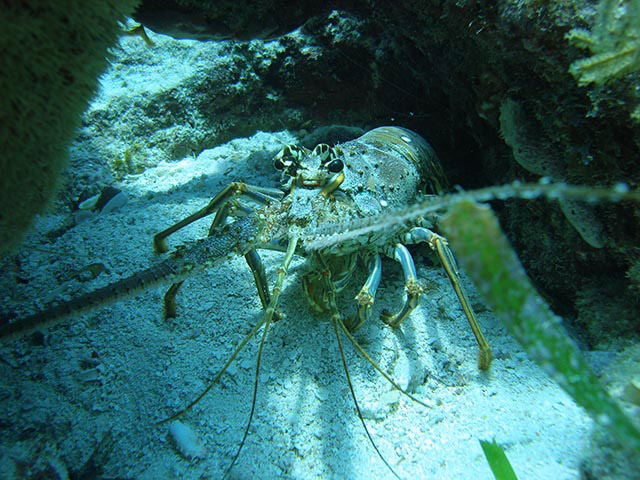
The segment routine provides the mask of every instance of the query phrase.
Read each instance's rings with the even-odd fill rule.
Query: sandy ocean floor
[[[220,478],[236,452],[249,415],[259,338],[252,340],[213,390],[180,421],[192,429],[203,449],[202,458],[189,460],[180,454],[169,433],[169,426],[154,424],[188,404],[206,386],[262,314],[250,271],[242,258],[233,258],[188,279],[178,295],[178,317],[163,321],[162,287],[71,319],[36,336],[3,342],[0,346],[0,411],[3,479],[34,461],[62,471],[79,471],[105,435],[114,441],[99,461],[103,473],[95,478]],[[402,478],[493,478],[477,441],[494,439],[504,447],[520,479],[575,479],[592,424],[586,414],[533,364],[485,307],[469,283],[465,283],[496,358],[489,373],[477,371],[475,341],[446,276],[427,249],[414,249],[419,277],[428,289],[421,304],[399,330],[388,329],[377,317],[383,308],[398,309],[404,296],[400,267],[390,259],[383,260],[383,278],[371,320],[356,337],[383,369],[432,408],[425,408],[391,392],[391,386],[343,339],[350,373],[370,431],[381,453]],[[3,264],[0,285],[5,310],[28,311],[34,305],[92,290],[146,267],[163,258],[152,251],[151,238],[156,233],[205,205],[230,179],[273,185],[270,155],[292,139],[288,133],[258,134],[249,139],[239,139],[178,163],[163,163],[121,183],[130,201],[119,210],[97,216],[60,234],[56,233],[67,218],[63,215],[44,216],[16,258]],[[284,318],[273,325],[264,350],[255,415],[247,441],[229,478],[357,479],[394,478],[373,449],[356,414],[343,371],[332,324],[327,316],[313,313],[307,305],[298,278],[304,271],[304,259],[295,257],[280,303]],[[169,238],[171,247],[205,235],[209,225],[203,220]],[[363,270],[338,299],[345,316],[354,313],[353,297],[366,277]],[[263,256],[271,283],[282,254],[265,252]],[[82,268],[98,262],[107,269],[92,280]]]

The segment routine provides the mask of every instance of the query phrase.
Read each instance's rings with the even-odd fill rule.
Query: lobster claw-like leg
[[[410,253],[404,245],[397,243],[394,247],[393,254],[393,258],[401,264],[405,279],[405,289],[407,296],[402,308],[398,313],[394,314],[388,311],[383,311],[381,315],[383,322],[393,327],[398,327],[416,307],[419,303],[420,297],[424,290],[417,280],[417,275],[414,262]]]
[[[460,278],[458,268],[454,257],[445,238],[424,227],[414,227],[406,236],[405,240],[409,243],[415,243],[426,242],[438,255],[445,271],[450,280],[467,318],[479,347],[478,362],[479,369],[484,370],[488,369],[492,360],[492,355],[490,347],[483,334],[480,328],[469,300],[460,282]]]
[[[375,297],[376,292],[380,282],[381,276],[381,260],[379,254],[376,252],[369,256],[366,262],[369,273],[367,280],[355,298],[358,305],[357,319],[352,319],[349,328],[352,332],[357,330],[367,321],[370,316]]]
[[[160,253],[167,251],[166,237],[180,229],[202,218],[215,213],[214,219],[209,230],[209,236],[214,235],[218,227],[224,224],[232,212],[238,211],[249,213],[254,210],[240,202],[239,197],[254,201],[265,206],[273,200],[281,198],[283,194],[281,190],[249,185],[239,182],[232,182],[210,201],[208,205],[186,218],[159,233],[154,236],[154,249]],[[245,256],[245,260],[252,271],[262,306],[266,308],[269,303],[269,289],[263,264],[256,250],[252,249]],[[183,282],[179,282],[171,286],[165,294],[164,299],[164,318],[174,318],[176,314],[176,306],[175,297]]]

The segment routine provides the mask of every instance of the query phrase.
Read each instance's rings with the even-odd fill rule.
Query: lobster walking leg
[[[241,182],[232,182],[211,200],[207,206],[155,235],[153,239],[154,249],[159,253],[167,252],[168,248],[165,240],[169,235],[190,224],[215,212],[222,211],[220,215],[217,214],[212,225],[212,229],[218,226],[221,222],[228,214],[224,207],[236,198],[241,197],[255,201],[265,206],[274,200],[278,200],[284,195],[281,190],[249,185]]]
[[[255,283],[262,306],[266,308],[269,303],[270,296],[264,266],[259,255],[255,249],[251,249],[244,257],[253,274]],[[164,319],[175,318],[177,314],[176,309],[176,303],[175,298],[179,289],[185,281],[181,281],[171,285],[164,296]]]
[[[266,277],[265,269],[260,257],[256,250],[252,248],[244,257],[253,274],[259,297],[263,308],[266,309],[270,302],[270,298],[269,289]]]
[[[355,298],[358,306],[357,318],[352,320],[349,329],[353,332],[360,328],[368,319],[371,313],[371,308],[374,302],[375,295],[381,279],[381,262],[380,255],[376,252],[369,256],[366,263],[369,271],[368,277],[365,283]]]
[[[438,255],[445,271],[454,289],[470,325],[476,340],[479,347],[478,360],[478,367],[482,370],[487,370],[491,364],[492,358],[491,349],[480,328],[469,300],[460,282],[459,271],[452,252],[449,247],[446,238],[443,237],[424,227],[415,227],[406,234],[406,241],[412,243],[417,243],[426,242]]]
[[[398,327],[404,320],[415,308],[418,305],[420,297],[423,291],[423,287],[419,285],[414,263],[410,253],[404,245],[399,243],[394,246],[393,258],[401,264],[405,279],[405,288],[407,297],[402,308],[398,313],[394,314],[386,310],[382,312],[382,320],[387,324],[393,327]]]
[[[281,190],[249,185],[239,182],[232,182],[209,202],[207,206],[159,233],[155,235],[153,241],[155,250],[160,253],[167,251],[166,237],[184,227],[215,212],[215,216],[209,230],[209,236],[216,234],[217,228],[225,223],[227,218],[232,211],[239,210],[250,214],[253,210],[249,207],[244,205],[236,199],[240,197],[250,199],[264,205],[268,204],[272,201],[278,199],[282,194]],[[269,295],[264,268],[256,251],[253,249],[244,256],[253,273],[261,303],[265,309],[269,302]],[[175,297],[183,282],[172,284],[165,294],[164,299],[164,315],[165,319],[176,317],[176,306]]]

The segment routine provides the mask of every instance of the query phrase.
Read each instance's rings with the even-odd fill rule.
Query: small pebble
[[[169,427],[169,432],[174,443],[179,453],[187,460],[191,460],[203,458],[205,454],[205,450],[191,427],[184,423],[176,420]]]

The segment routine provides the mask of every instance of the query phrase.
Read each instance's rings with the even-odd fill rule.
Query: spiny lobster
[[[161,283],[172,283],[164,298],[166,318],[175,315],[175,295],[186,277],[232,254],[243,255],[253,274],[264,313],[262,318],[240,344],[208,387],[184,409],[160,423],[175,419],[190,409],[215,385],[248,341],[263,329],[257,363],[251,415],[244,437],[228,470],[234,465],[247,435],[254,410],[262,347],[272,321],[280,316],[276,308],[293,255],[307,258],[307,272],[302,276],[303,290],[312,308],[331,315],[351,394],[366,432],[379,455],[396,476],[395,472],[379,452],[365,424],[352,387],[339,334],[341,330],[364,357],[397,389],[419,403],[424,403],[402,389],[372,360],[351,334],[369,319],[381,276],[381,254],[395,259],[403,270],[407,297],[397,313],[382,312],[383,321],[392,326],[399,326],[417,305],[424,288],[418,282],[414,262],[405,244],[425,242],[437,253],[451,282],[479,346],[478,367],[487,370],[491,361],[491,351],[479,328],[469,301],[460,284],[457,266],[445,238],[431,230],[438,219],[438,213],[463,198],[485,201],[495,198],[573,195],[577,198],[588,198],[598,192],[551,185],[510,185],[465,193],[447,194],[447,183],[436,155],[426,141],[414,132],[396,127],[380,127],[356,139],[333,147],[321,143],[312,150],[295,146],[286,146],[274,157],[274,167],[281,172],[281,189],[268,188],[233,182],[212,199],[208,205],[154,236],[154,246],[157,252],[167,252],[166,237],[209,214],[214,217],[207,237],[175,250],[167,259],[152,267],[100,289],[34,314],[0,326],[0,337],[7,337],[47,326],[77,312],[102,305]],[[347,287],[359,263],[366,265],[368,277],[356,297],[356,313],[343,319],[335,295]],[[259,248],[285,253],[273,288],[269,288],[264,267],[258,253]]]
[[[436,154],[423,138],[411,131],[396,127],[379,127],[354,140],[331,147],[323,143],[311,150],[293,145],[284,147],[274,158],[274,167],[281,172],[281,189],[268,188],[233,182],[212,199],[207,206],[156,235],[153,242],[156,252],[167,252],[166,237],[187,225],[209,215],[215,215],[207,237],[185,247],[179,247],[164,261],[135,275],[48,309],[1,326],[0,337],[15,335],[59,321],[70,314],[108,303],[161,282],[172,284],[165,296],[165,317],[175,316],[175,296],[185,278],[195,270],[206,267],[233,253],[243,255],[253,274],[264,312],[263,317],[222,370],[226,368],[246,342],[264,325],[263,342],[272,320],[278,317],[277,306],[283,283],[293,256],[300,255],[307,258],[308,271],[302,278],[303,290],[313,310],[330,313],[336,329],[340,328],[366,358],[378,368],[351,335],[369,319],[382,274],[381,254],[394,259],[401,265],[405,280],[406,299],[398,313],[383,311],[382,320],[392,327],[398,327],[418,304],[423,288],[418,281],[413,259],[405,244],[426,243],[437,253],[458,297],[479,346],[478,367],[486,370],[491,362],[491,351],[480,329],[467,296],[461,286],[457,266],[445,238],[431,230],[432,222],[423,217],[382,230],[334,243],[322,242],[332,232],[331,225],[368,218],[409,206],[420,198],[422,186],[430,196],[442,195],[447,190],[447,182]],[[356,297],[357,313],[344,321],[336,302],[336,294],[345,288],[360,262],[367,266],[368,278]],[[258,253],[259,248],[285,252],[273,289],[269,288],[264,267]],[[184,410],[167,420],[175,418],[190,408],[211,388],[215,380],[203,394]],[[401,390],[385,373],[379,370],[393,385]]]

